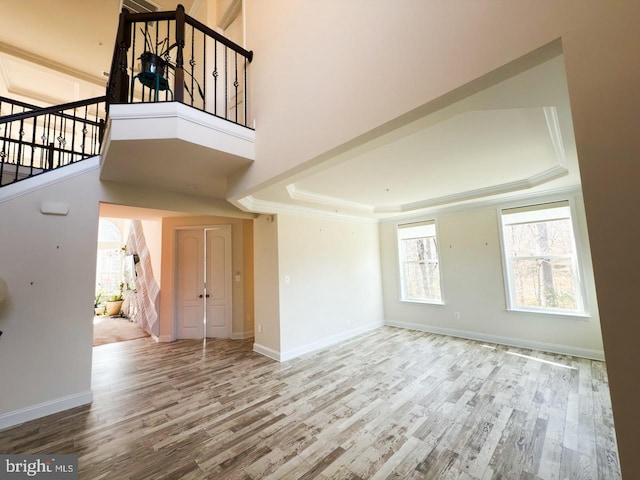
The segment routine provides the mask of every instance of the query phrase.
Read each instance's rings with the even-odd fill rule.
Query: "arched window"
[[[101,218],[99,219],[98,242],[101,243],[103,242],[108,243],[122,243],[122,232],[114,222],[108,219]]]

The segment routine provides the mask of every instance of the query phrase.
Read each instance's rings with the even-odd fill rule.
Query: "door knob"
[[[209,298],[211,296],[208,294],[206,294],[206,298]]]
[[[200,293],[199,298],[203,298],[203,295],[201,294]]]

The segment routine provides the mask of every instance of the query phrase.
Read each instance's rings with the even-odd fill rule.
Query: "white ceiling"
[[[122,0],[28,0],[17,5],[15,1],[0,0],[0,95],[42,106],[58,104],[105,95],[107,78],[103,73],[110,69]],[[187,12],[192,14],[191,9],[198,8],[204,0],[151,0],[162,10],[175,10],[177,3],[183,4]]]
[[[580,181],[562,56],[558,56],[528,70],[373,139],[356,146],[304,171],[283,179],[241,200],[240,204],[255,210],[268,212],[289,211],[310,208],[336,214],[382,218],[392,215],[416,213],[427,209],[494,197],[553,190],[580,185]]]
[[[476,200],[554,190],[580,185],[580,181],[562,55],[553,58],[419,118],[393,125],[374,138],[367,138],[324,158],[322,162],[310,162],[308,167],[268,183],[235,203],[255,212],[319,211],[331,214],[377,218],[418,213],[432,208],[454,205]],[[16,9],[13,2],[0,0],[1,11],[13,14],[0,16],[0,94],[34,103],[55,104],[104,94],[106,80],[101,71],[109,69],[121,0],[53,2],[49,0],[30,0],[24,8]],[[229,172],[212,172],[203,167],[196,179],[174,176],[180,185],[153,185],[178,191],[188,183],[206,182],[195,193],[208,189],[223,198]],[[176,8],[171,1],[156,1],[164,10]],[[201,1],[192,0],[183,4],[188,8],[199,8]]]

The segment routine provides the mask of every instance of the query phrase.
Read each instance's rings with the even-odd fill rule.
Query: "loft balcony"
[[[249,123],[248,86],[248,70],[253,54],[186,14],[181,4],[173,12],[131,13],[124,8],[120,15],[106,95],[83,101],[43,108],[0,97],[0,187],[101,154],[101,180],[207,196],[221,199],[226,197],[228,178],[249,167],[255,157],[254,146],[255,132]]]
[[[227,178],[248,167],[254,159],[254,131],[249,124],[247,69],[254,55],[186,14],[182,5],[174,12],[130,13],[124,8],[121,14],[110,74],[107,96],[109,106],[108,119],[102,150],[101,179],[219,198],[225,198]]]

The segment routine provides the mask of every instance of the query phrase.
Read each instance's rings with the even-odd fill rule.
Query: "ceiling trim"
[[[568,169],[562,165],[557,165],[539,173],[523,179],[471,190],[411,203],[397,205],[373,206],[355,202],[346,201],[335,197],[327,196],[299,189],[293,183],[286,186],[289,195],[293,200],[305,201],[319,205],[342,209],[354,210],[363,214],[400,214],[445,205],[458,203],[532,188],[562,177],[569,173]],[[256,199],[252,196],[248,196],[255,202],[265,202],[271,205],[285,205],[280,203]]]
[[[333,207],[344,208],[351,210],[362,211],[370,214],[374,212],[374,206],[366,204],[344,200],[339,198],[315,193],[297,188],[294,182],[285,187],[289,195],[292,199]]]
[[[378,223],[378,219],[343,213],[336,211],[333,212],[306,207],[258,199],[250,195],[233,202],[240,205],[248,211],[255,213],[271,215],[272,214],[286,214],[335,220],[369,224]]]
[[[566,164],[566,156],[557,112],[557,108],[553,106],[548,107],[543,107],[543,110],[549,133],[556,156],[559,165],[564,167]]]
[[[530,177],[524,179],[461,192],[455,194],[438,197],[422,201],[399,205],[376,207],[374,213],[384,214],[395,213],[401,213],[438,206],[482,198],[531,188],[561,177],[569,173],[568,169],[559,165],[557,165],[551,168]]]
[[[52,60],[9,44],[0,41],[0,51],[12,56],[67,75],[77,79],[83,80],[93,84],[106,87],[107,80],[104,76],[92,75],[80,70]]]
[[[426,216],[436,216],[454,214],[475,209],[517,204],[525,204],[529,202],[536,202],[542,199],[548,200],[565,199],[566,196],[582,195],[581,185],[572,185],[568,186],[544,191],[537,191],[517,194],[495,198],[488,198],[480,199],[466,203],[451,205],[447,205],[424,209],[418,212],[410,212],[400,215],[387,217],[380,219],[380,223],[390,223],[415,219],[421,219]]]

